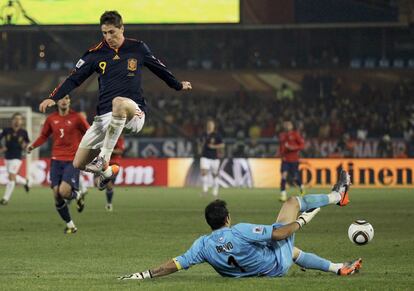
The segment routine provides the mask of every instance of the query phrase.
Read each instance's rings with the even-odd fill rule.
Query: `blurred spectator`
[[[237,135],[236,141],[232,146],[232,154],[234,158],[245,158],[247,154],[246,151],[246,144],[244,138],[245,138],[243,132],[239,131]]]
[[[278,99],[281,100],[285,100],[292,101],[294,98],[294,93],[292,89],[286,83],[282,83],[281,87],[278,92]]]
[[[252,138],[254,139],[251,139],[249,144],[248,144],[246,152],[248,157],[264,157],[266,154],[266,149],[264,145],[263,144],[259,144],[257,139],[256,138]]]
[[[385,134],[382,138],[378,144],[377,155],[381,158],[392,158],[393,156],[393,149],[390,136],[387,134]]]
[[[412,135],[410,140],[407,145],[407,156],[410,158],[414,158],[414,135]]]

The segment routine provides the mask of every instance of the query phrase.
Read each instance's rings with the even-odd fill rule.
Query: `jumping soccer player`
[[[60,216],[66,222],[66,227],[63,232],[67,234],[75,233],[77,229],[70,215],[68,206],[65,200],[71,200],[76,199],[78,212],[82,212],[84,208],[84,196],[79,190],[79,181],[80,171],[73,166],[72,162],[79,144],[83,136],[89,127],[88,123],[82,115],[70,109],[70,97],[67,95],[57,102],[57,112],[50,114],[47,118],[43,126],[40,136],[28,148],[29,153],[34,149],[46,142],[49,136],[52,135],[53,144],[52,151],[50,173],[51,186],[54,196],[56,209]]]
[[[11,128],[4,128],[0,135],[0,142],[4,137],[5,141],[5,147],[0,148],[0,152],[5,152],[5,159],[6,169],[8,173],[8,182],[6,185],[4,196],[0,201],[0,205],[7,205],[12,195],[16,183],[23,185],[27,193],[29,190],[29,181],[18,174],[22,163],[22,151],[25,150],[30,141],[26,130],[22,128],[23,124],[23,116],[19,113],[13,113],[11,120]]]
[[[305,269],[314,269],[341,275],[351,275],[360,269],[362,262],[360,258],[348,263],[333,263],[312,253],[307,253],[294,246],[294,233],[300,229],[312,219],[319,211],[321,207],[333,204],[344,206],[349,203],[348,190],[350,183],[350,176],[344,170],[340,175],[339,180],[330,194],[322,194],[292,197],[284,203],[274,224],[270,225],[261,225],[241,223],[231,227],[231,220],[225,202],[221,200],[215,200],[208,205],[205,210],[205,219],[213,231],[211,234],[202,236],[194,242],[190,249],[182,255],[170,260],[156,268],[120,277],[119,279],[148,279],[168,275],[182,269],[187,269],[193,265],[205,262],[209,263],[220,275],[230,277],[242,277],[259,276],[280,277],[286,275],[290,267],[294,263]]]
[[[221,136],[216,130],[215,122],[212,120],[208,120],[206,124],[206,131],[201,138],[202,154],[201,153],[200,165],[202,185],[202,195],[206,195],[208,191],[208,175],[211,171],[213,178],[213,183],[212,192],[213,196],[218,197],[219,185],[218,180],[219,173],[220,161],[218,157],[218,151],[224,149],[225,145],[224,144]]]
[[[285,121],[283,124],[284,132],[280,133],[279,140],[280,145],[279,152],[282,158],[281,173],[281,186],[280,201],[284,202],[287,200],[286,185],[288,178],[295,182],[296,185],[300,187],[301,195],[305,194],[304,193],[304,188],[299,171],[299,152],[304,149],[304,140],[298,131],[293,129],[293,125],[291,121]]]
[[[117,175],[115,175],[111,180],[110,182],[105,185],[105,188],[99,188],[99,178],[97,177],[96,176],[95,183],[99,190],[106,190],[106,199],[107,203],[105,207],[107,211],[111,212],[113,211],[113,207],[112,203],[114,192],[114,188],[115,182]],[[121,135],[118,140],[115,146],[110,160],[109,165],[117,165],[119,168],[122,156],[122,155],[125,149],[125,144],[123,136]]]
[[[121,15],[115,11],[106,11],[100,18],[101,30],[104,40],[87,51],[77,63],[70,76],[52,92],[49,98],[44,100],[39,106],[39,110],[43,112],[83,82],[95,72],[99,74],[99,100],[97,108],[97,115],[93,123],[81,141],[73,163],[76,168],[100,174],[100,180],[101,188],[110,181],[119,169],[116,165],[109,167],[108,163],[116,142],[124,129],[128,133],[138,133],[143,127],[146,111],[146,105],[141,88],[142,71],[144,66],[150,69],[153,73],[166,82],[167,85],[176,90],[192,90],[191,83],[186,81],[179,82],[161,61],[156,58],[144,42],[124,37],[124,28]]]

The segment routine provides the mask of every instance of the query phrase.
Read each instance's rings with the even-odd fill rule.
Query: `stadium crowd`
[[[183,133],[188,136],[199,136],[203,130],[206,118],[211,117],[216,119],[224,136],[228,138],[245,139],[254,144],[261,138],[275,138],[281,130],[283,120],[292,120],[303,134],[307,140],[332,140],[337,141],[337,146],[330,156],[353,156],[352,151],[356,141],[363,141],[369,139],[378,139],[377,157],[414,156],[414,105],[411,88],[403,84],[396,85],[390,92],[385,92],[367,84],[362,84],[359,90],[353,94],[344,91],[341,87],[340,81],[335,81],[333,85],[329,85],[329,78],[321,83],[327,85],[327,90],[321,90],[313,85],[320,83],[312,81],[312,76],[305,76],[302,86],[303,90],[299,92],[293,92],[286,84],[274,97],[256,97],[240,90],[236,96],[224,98],[215,97],[203,98],[188,98],[172,99],[167,97],[151,98],[150,102],[154,110],[162,112],[165,117],[165,123],[150,121],[144,130],[143,135],[157,137],[174,136],[175,126],[181,128]],[[392,149],[392,143],[394,139],[403,140],[406,144],[405,149]],[[312,146],[307,146],[304,155],[313,157],[321,155]],[[255,146],[249,145],[255,155],[261,155],[254,150]],[[166,123],[175,125],[172,128]]]
[[[402,82],[387,90],[380,89],[377,85],[363,83],[354,91],[343,85],[340,78],[335,78],[331,75],[322,76],[313,74],[306,74],[303,78],[300,91],[295,91],[285,84],[276,92],[270,95],[239,90],[232,96],[220,97],[216,94],[211,96],[201,96],[195,95],[172,98],[166,95],[152,96],[147,94],[150,112],[143,130],[140,135],[146,137],[178,137],[191,138],[202,135],[206,119],[211,117],[217,120],[219,128],[225,138],[233,140],[235,147],[245,142],[246,150],[233,150],[247,156],[264,156],[275,155],[268,147],[264,148],[259,140],[271,139],[273,144],[277,143],[277,137],[283,121],[288,119],[293,121],[308,142],[303,155],[308,157],[341,156],[352,157],[355,142],[371,139],[377,139],[377,150],[375,156],[384,157],[414,157],[414,101],[411,97],[414,92],[414,87],[411,83]],[[30,104],[36,111],[39,100],[28,91],[24,96],[12,96],[12,98],[0,100],[0,106],[26,106]],[[95,109],[95,97],[74,100],[74,107],[92,113]],[[336,141],[336,148],[327,154],[322,154],[317,147],[312,146],[315,141]],[[406,145],[402,148],[397,148],[393,143],[397,139]]]

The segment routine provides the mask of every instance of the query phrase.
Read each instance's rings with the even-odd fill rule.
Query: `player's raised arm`
[[[153,269],[150,269],[145,271],[119,277],[120,280],[138,280],[149,279],[168,275],[178,271],[179,270],[174,260],[169,260],[163,264]]]
[[[156,75],[161,79],[165,81],[168,86],[177,90],[191,90],[192,86],[190,82],[186,81],[179,82],[163,63],[153,55],[148,46],[144,43],[142,43],[142,48],[144,52],[144,64]]]
[[[90,51],[89,51],[81,57],[70,74],[63,83],[62,83],[53,90],[49,97],[42,101],[39,107],[39,111],[43,113],[46,112],[47,108],[54,106],[58,100],[62,99],[74,89],[82,84],[95,70],[94,62],[93,57]]]

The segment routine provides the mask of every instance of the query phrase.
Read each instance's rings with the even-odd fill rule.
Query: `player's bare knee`
[[[298,201],[296,197],[297,196],[293,196],[289,197],[285,203],[286,204],[291,205],[289,206],[297,208],[298,211],[300,207],[300,206]]]
[[[298,258],[301,251],[299,248],[295,247],[294,246],[293,251],[292,258],[295,262],[297,258]]]
[[[63,186],[64,185],[60,185],[59,188],[59,193],[62,198],[69,198],[71,195],[71,188]]]
[[[112,112],[116,114],[121,114],[125,111],[126,103],[124,98],[120,97],[115,97],[112,101]]]
[[[8,176],[9,180],[10,181],[16,181],[16,174],[9,174],[9,178]]]
[[[73,161],[73,163],[72,163],[74,168],[76,169],[83,170],[85,169],[85,163],[84,163],[80,161],[75,158]]]

